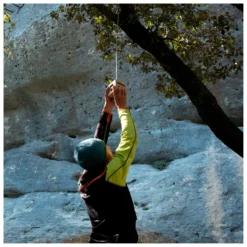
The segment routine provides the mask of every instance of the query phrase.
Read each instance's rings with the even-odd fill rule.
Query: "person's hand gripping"
[[[126,88],[121,87],[113,86],[113,93],[115,102],[115,106],[116,106],[118,110],[124,109],[128,109],[127,102],[127,93]]]
[[[104,111],[111,113],[113,108],[115,105],[114,99],[109,97],[109,94],[113,86],[112,84],[110,85],[106,88],[104,96],[105,100],[105,102],[103,110]]]

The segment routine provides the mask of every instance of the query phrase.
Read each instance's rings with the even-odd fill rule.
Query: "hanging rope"
[[[116,81],[118,77],[117,78],[118,68],[118,41],[117,28],[116,30],[116,54],[115,58],[116,70],[116,79],[115,77]],[[119,18],[119,12],[117,15],[117,26],[118,28]]]

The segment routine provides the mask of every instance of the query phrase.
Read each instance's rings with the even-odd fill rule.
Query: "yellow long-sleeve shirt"
[[[134,121],[132,117],[129,109],[122,109],[118,111],[122,130],[120,143],[115,152],[114,157],[107,165],[106,177],[106,181],[120,186],[126,186],[126,180],[130,166],[134,158],[138,142],[138,137]]]

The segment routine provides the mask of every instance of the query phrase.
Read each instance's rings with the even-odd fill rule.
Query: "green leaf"
[[[130,63],[133,61],[132,56],[132,54],[128,54],[126,58],[126,61]]]
[[[178,42],[174,42],[174,49],[176,52],[179,48],[179,43]]]
[[[153,23],[150,21],[148,21],[146,27],[147,28],[149,28],[153,26]]]
[[[57,12],[53,11],[50,13],[50,16],[54,19],[58,20],[59,18],[59,14]]]
[[[10,22],[11,20],[10,15],[6,13],[4,15],[4,23],[6,24]]]
[[[230,44],[234,44],[235,42],[235,41],[234,37],[231,37],[231,39],[229,41]]]
[[[103,22],[103,17],[101,16],[97,17],[95,17],[95,20],[97,24],[99,24]]]
[[[60,6],[59,9],[60,12],[64,12],[65,11],[65,7],[64,6]]]

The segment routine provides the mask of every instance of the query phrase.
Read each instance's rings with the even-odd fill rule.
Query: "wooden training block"
[[[126,85],[122,82],[118,80],[114,80],[110,85],[113,85],[119,87],[126,88]],[[107,95],[111,98],[114,98],[113,94],[113,90],[111,89],[110,93]]]

